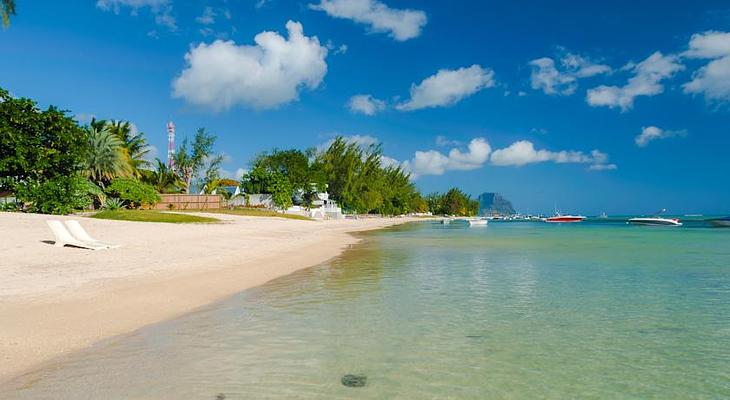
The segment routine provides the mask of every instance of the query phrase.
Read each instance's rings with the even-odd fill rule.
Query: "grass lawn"
[[[92,218],[114,220],[149,222],[180,223],[209,223],[220,222],[218,219],[184,214],[168,213],[152,210],[116,210],[112,211],[108,210],[106,211],[101,211],[93,215]]]
[[[305,216],[297,215],[286,214],[266,209],[256,208],[237,208],[235,209],[226,209],[206,210],[202,210],[199,212],[206,212],[220,214],[238,215],[243,216],[266,217],[275,217],[288,219],[305,220],[313,220]]]

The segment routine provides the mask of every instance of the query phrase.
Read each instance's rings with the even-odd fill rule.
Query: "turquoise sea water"
[[[730,399],[730,229],[643,227],[606,223],[555,225],[540,223],[494,223],[483,229],[423,222],[370,234],[365,242],[325,265],[298,272],[181,318],[142,329],[137,333],[100,344],[0,389],[0,398],[39,399],[394,399],[568,399]],[[343,386],[340,379],[347,373],[367,376],[367,385],[357,388]]]

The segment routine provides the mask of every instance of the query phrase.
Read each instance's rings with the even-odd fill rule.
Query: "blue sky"
[[[730,32],[730,7],[723,1],[675,2],[657,7],[651,2],[621,1],[598,5],[554,1],[549,7],[540,2],[349,0],[286,1],[282,0],[107,0],[66,2],[17,0],[17,15],[8,29],[0,32],[0,85],[15,95],[66,108],[83,121],[91,117],[132,120],[164,158],[167,120],[176,122],[179,138],[202,126],[219,136],[219,150],[228,155],[225,169],[233,176],[259,152],[273,148],[304,148],[320,145],[338,134],[366,142],[380,141],[389,160],[410,170],[422,192],[442,191],[456,185],[475,195],[484,191],[501,191],[522,212],[550,212],[555,205],[567,212],[644,213],[664,207],[675,213],[730,213]]]

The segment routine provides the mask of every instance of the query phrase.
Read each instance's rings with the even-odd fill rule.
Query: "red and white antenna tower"
[[[169,168],[173,168],[175,164],[174,160],[175,148],[175,124],[170,120],[167,124],[168,140],[167,158]]]

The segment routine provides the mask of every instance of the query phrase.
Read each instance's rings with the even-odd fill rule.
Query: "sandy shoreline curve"
[[[332,259],[360,240],[349,233],[372,230],[417,220],[410,218],[371,218],[358,220],[314,221],[208,214],[224,221],[216,224],[174,224],[99,220],[86,218],[0,212],[0,382],[6,382],[50,360],[87,347],[104,339],[131,332],[147,325],[176,317],[244,290]],[[70,219],[78,219],[91,235],[98,239],[123,245],[120,249],[97,251],[51,246],[53,237],[45,222],[49,219]]]

